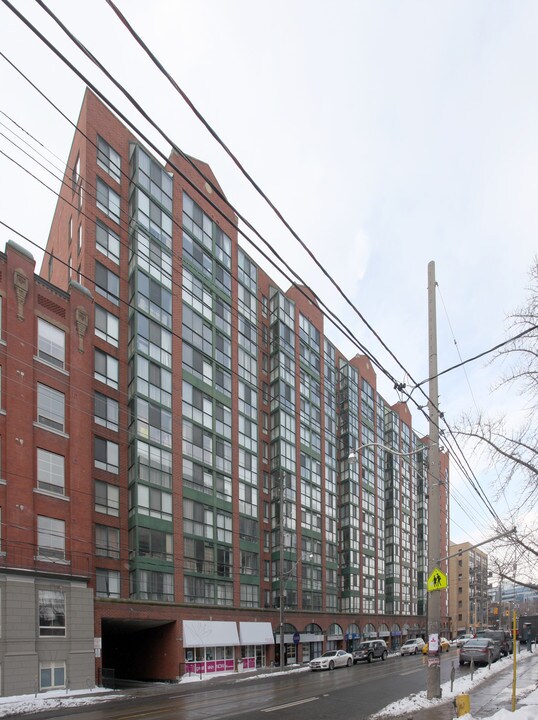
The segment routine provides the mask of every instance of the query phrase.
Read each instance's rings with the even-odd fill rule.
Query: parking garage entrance
[[[116,685],[121,685],[123,681],[153,682],[158,681],[177,681],[179,673],[179,652],[177,622],[172,620],[163,620],[120,618],[102,618],[101,623],[102,642],[101,678],[109,684],[112,678]]]

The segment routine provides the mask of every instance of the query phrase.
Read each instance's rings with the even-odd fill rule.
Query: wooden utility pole
[[[439,451],[439,432],[437,338],[436,321],[436,296],[435,263],[431,260],[428,265],[428,312],[429,344],[429,436],[430,440],[428,474],[428,569],[429,577],[440,565],[440,533],[441,523],[439,478],[440,474]],[[439,637],[440,629],[441,593],[435,590],[429,593],[427,608],[427,617],[428,639],[433,635]],[[428,656],[427,689],[427,699],[441,698],[440,675],[440,651],[436,657]]]

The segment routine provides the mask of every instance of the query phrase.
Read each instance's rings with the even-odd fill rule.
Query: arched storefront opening
[[[296,653],[296,646],[293,641],[293,638],[297,630],[295,626],[289,623],[284,623],[284,666],[294,664],[297,662]],[[280,636],[279,632],[275,632],[275,663],[278,667],[280,664]]]
[[[351,652],[355,651],[361,640],[360,627],[354,623],[350,623],[347,628],[346,633],[346,651]]]
[[[377,632],[375,626],[371,623],[369,623],[365,625],[363,632],[363,638],[364,640],[373,639],[377,638]]]
[[[388,625],[385,623],[381,623],[379,626],[378,631],[378,637],[384,639],[388,646],[390,643],[390,633]]]
[[[343,648],[344,635],[342,627],[338,623],[334,623],[329,626],[327,633],[327,641],[326,650],[334,650]]]
[[[304,631],[301,635],[302,651],[302,661],[307,662],[323,653],[323,632],[320,626],[315,623],[310,623],[305,627]]]
[[[401,645],[402,639],[402,633],[399,624],[396,623],[392,625],[390,635],[390,648],[393,650],[398,650]]]

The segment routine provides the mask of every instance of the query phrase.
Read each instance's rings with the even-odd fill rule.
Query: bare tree
[[[533,260],[529,275],[530,281],[526,303],[508,316],[508,337],[519,336],[524,329],[530,331],[498,349],[490,362],[503,364],[503,371],[494,389],[517,393],[523,401],[523,412],[517,426],[506,416],[491,417],[484,413],[466,413],[460,419],[455,432],[470,439],[478,450],[485,453],[499,476],[497,491],[510,498],[513,511],[510,522],[518,525],[519,542],[515,547],[512,541],[496,546],[494,566],[499,574],[507,577],[516,552],[524,552],[531,573],[535,568],[538,555],[538,545],[536,541],[538,525],[538,513],[533,517],[529,513],[538,503],[538,328],[538,255]]]

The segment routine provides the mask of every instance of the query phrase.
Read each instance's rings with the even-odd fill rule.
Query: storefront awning
[[[274,644],[274,637],[271,623],[267,622],[240,622],[240,637],[241,645],[263,645]]]
[[[237,626],[235,622],[221,621],[183,620],[183,645],[185,648],[192,647],[240,646],[237,630]]]

